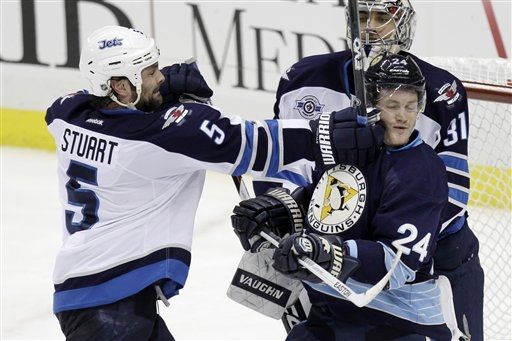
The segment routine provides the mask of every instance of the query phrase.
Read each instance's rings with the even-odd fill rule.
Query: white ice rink
[[[2,147],[0,151],[1,169],[1,209],[0,213],[1,233],[1,340],[63,340],[57,320],[52,313],[52,271],[54,259],[61,240],[61,209],[57,195],[56,154],[32,150]],[[161,313],[171,331],[177,340],[284,340],[285,334],[281,322],[260,315],[228,299],[225,293],[242,253],[238,240],[231,230],[229,216],[232,208],[239,200],[230,177],[209,172],[197,214],[192,253],[192,262],[187,284],[180,294],[170,300],[171,305],[168,309],[161,305]],[[511,292],[510,263],[511,255],[509,222],[495,243],[481,243],[480,257],[486,272],[486,299],[491,300],[485,312],[486,326],[487,340],[511,340]],[[510,211],[489,213],[469,210],[486,220],[491,225],[499,227],[499,221],[510,221]]]
[[[1,156],[1,255],[1,305],[2,315],[1,320],[2,340],[24,339],[29,340],[64,340],[57,321],[52,312],[52,297],[53,291],[52,276],[53,262],[61,240],[61,229],[60,225],[61,209],[57,195],[56,158],[54,153],[4,147],[0,148]],[[230,300],[226,295],[226,291],[243,251],[230,226],[229,216],[233,206],[239,201],[230,177],[209,172],[197,216],[192,251],[192,262],[188,280],[184,289],[170,300],[171,306],[167,308],[161,304],[160,312],[176,340],[284,340],[285,334],[281,322],[260,315]]]

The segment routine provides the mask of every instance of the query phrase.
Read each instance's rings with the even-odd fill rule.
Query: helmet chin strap
[[[115,92],[111,92],[110,96],[109,96],[114,102],[123,107],[129,108],[134,110],[136,109],[136,105],[139,101],[141,96],[142,89],[140,84],[136,86],[136,91],[137,97],[135,101],[134,102],[124,103],[120,102],[114,93]]]

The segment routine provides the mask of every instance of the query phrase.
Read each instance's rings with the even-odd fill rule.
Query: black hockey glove
[[[205,103],[209,101],[213,94],[213,92],[208,85],[195,64],[180,63],[182,64],[174,64],[170,66],[164,67],[161,71],[165,78],[164,82],[160,88],[160,92],[164,98],[164,102],[167,102],[174,98],[184,95],[188,96],[195,100]]]
[[[385,128],[378,122],[372,126],[366,126],[366,122],[373,122],[378,121],[378,112],[375,110],[369,113],[367,121],[357,115],[357,109],[350,107],[342,110],[328,114],[323,114],[317,119],[310,121],[311,127],[316,136],[315,141],[317,147],[316,154],[316,164],[318,168],[327,169],[339,164],[347,164],[362,167],[374,161],[378,156],[383,144]]]
[[[233,210],[234,215],[231,216],[232,225],[235,233],[239,238],[243,248],[247,251],[256,252],[270,245],[258,234],[262,231],[276,235],[280,237],[298,231],[302,231],[302,212],[294,198],[285,190],[281,188],[274,188],[261,195],[254,198],[242,201]]]
[[[343,281],[347,279],[350,274],[358,268],[359,262],[355,258],[345,255],[346,253],[342,238],[334,235],[322,236],[312,233],[305,235],[300,233],[296,233],[282,239],[278,247],[275,251],[273,257],[274,262],[272,267],[284,274],[300,280],[307,280],[313,282],[319,282],[320,280],[306,269],[299,264],[298,259],[304,256],[309,258],[333,275]],[[350,265],[344,270],[344,260],[350,257]]]

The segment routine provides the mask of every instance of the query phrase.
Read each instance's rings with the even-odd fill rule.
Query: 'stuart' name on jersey
[[[117,142],[107,140],[80,132],[74,131],[68,128],[66,128],[63,133],[62,140],[60,147],[62,151],[76,156],[97,162],[111,164],[114,152],[118,146]]]

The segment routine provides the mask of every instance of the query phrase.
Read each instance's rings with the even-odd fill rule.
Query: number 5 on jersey
[[[431,236],[430,232],[426,234],[423,238],[414,244],[412,248],[406,247],[405,244],[415,241],[418,235],[418,231],[416,227],[412,224],[407,223],[402,225],[398,228],[398,233],[403,234],[409,233],[408,235],[401,239],[396,240],[391,243],[397,250],[401,250],[404,254],[409,255],[411,251],[418,253],[420,255],[419,260],[421,263],[427,255],[428,251],[428,247]]]
[[[79,222],[74,222],[74,217],[77,212],[66,210],[65,215],[66,226],[69,233],[72,234],[79,231],[91,228],[99,220],[98,216],[99,200],[93,190],[81,188],[80,182],[95,186],[97,186],[97,168],[72,160],[71,160],[66,174],[69,176],[69,180],[66,184],[66,189],[68,197],[68,203],[71,205],[81,207],[82,220]]]
[[[210,121],[206,120],[204,120],[200,128],[204,133],[212,139],[213,139],[215,143],[219,145],[224,141],[225,135],[225,133],[215,124],[213,122],[209,128]]]

